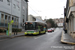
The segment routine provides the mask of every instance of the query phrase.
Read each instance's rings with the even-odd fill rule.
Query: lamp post
[[[12,19],[12,0],[11,1],[11,21]]]
[[[14,21],[12,19],[12,0],[11,1],[11,13],[10,17],[11,15],[10,22],[8,24],[8,36],[12,34],[12,24]]]

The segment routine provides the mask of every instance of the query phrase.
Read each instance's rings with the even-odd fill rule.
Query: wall
[[[8,23],[9,22],[11,22],[9,20],[12,20],[12,17],[14,18],[13,21],[14,19],[14,23],[11,25],[14,26],[15,29],[15,26],[18,27],[17,25],[19,24],[19,21],[17,21],[21,16],[21,0],[11,0],[8,2],[7,0],[3,0],[3,1],[4,2],[0,1],[0,13],[3,14],[4,14],[4,19],[3,17],[4,21],[3,24],[4,22],[3,27],[7,27]],[[5,21],[5,15],[7,15],[7,19]],[[10,15],[10,19],[9,18]],[[16,22],[15,20],[16,18]],[[0,16],[1,16],[1,15],[0,14]],[[1,19],[1,21],[2,21],[2,20]],[[1,22],[1,24],[2,24],[2,23]],[[2,27],[2,26],[1,25],[1,27]],[[12,15],[12,16],[11,16],[11,15]]]

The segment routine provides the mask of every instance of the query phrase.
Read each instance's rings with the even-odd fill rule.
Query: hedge
[[[0,33],[4,32],[1,28],[0,30]]]
[[[12,31],[13,32],[21,32],[22,30],[21,29],[17,29],[13,28]],[[5,33],[6,31],[7,30],[1,29],[0,28],[0,33]]]
[[[13,32],[21,32],[22,30],[21,29],[17,29],[13,28],[12,31]]]

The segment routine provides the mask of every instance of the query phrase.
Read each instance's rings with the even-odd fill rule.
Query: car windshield
[[[47,29],[50,30],[52,29]]]

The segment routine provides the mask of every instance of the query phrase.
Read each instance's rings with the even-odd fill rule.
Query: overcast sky
[[[59,18],[64,17],[63,12],[64,14],[64,8],[66,4],[66,0],[29,0],[28,5],[28,14],[32,14],[34,16],[41,16],[43,20],[44,19],[45,19],[46,16],[46,19],[53,18]]]

